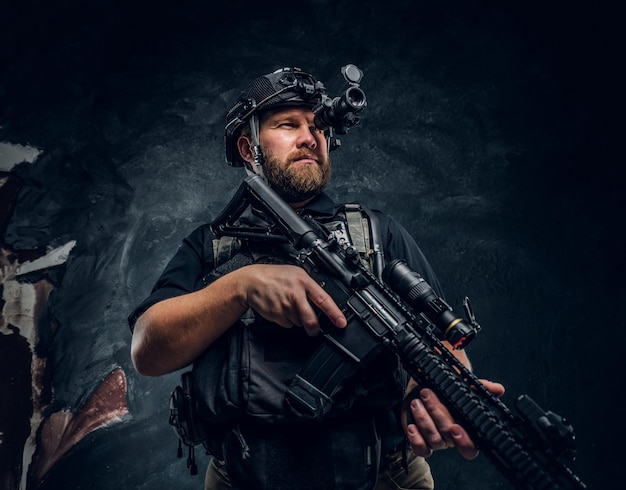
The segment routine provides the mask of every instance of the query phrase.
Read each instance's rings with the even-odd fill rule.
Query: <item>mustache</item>
[[[290,164],[302,158],[306,158],[312,156],[313,156],[318,163],[319,164],[323,162],[322,157],[314,150],[308,149],[306,150],[300,150],[296,151],[289,155],[288,160]]]

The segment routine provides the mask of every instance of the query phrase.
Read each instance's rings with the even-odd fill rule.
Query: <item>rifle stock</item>
[[[558,415],[542,409],[527,395],[518,396],[513,411],[487,390],[476,376],[463,365],[443,344],[434,332],[435,326],[427,311],[415,311],[415,305],[408,305],[362,264],[356,251],[323,236],[313,222],[301,217],[257,176],[251,176],[244,181],[226,209],[211,223],[215,234],[287,241],[298,251],[304,268],[331,296],[346,315],[349,325],[344,329],[338,329],[322,318],[322,330],[327,340],[294,380],[287,393],[288,402],[297,411],[321,417],[331,409],[334,394],[341,389],[347,378],[385,347],[397,354],[407,373],[423,387],[430,387],[470,435],[475,444],[516,488],[547,490],[563,490],[584,489],[585,485],[566,464],[574,457],[574,437],[572,428]],[[248,206],[262,213],[267,221],[267,228],[253,230],[240,227],[236,221]]]

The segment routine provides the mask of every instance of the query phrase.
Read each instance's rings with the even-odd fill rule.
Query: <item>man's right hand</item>
[[[250,308],[268,320],[284,327],[300,326],[311,336],[319,334],[319,322],[313,304],[338,327],[346,327],[347,320],[332,298],[300,267],[289,265],[274,265],[255,264],[243,267],[221,277],[201,290],[170,298],[154,304],[139,317],[135,325],[131,347],[131,354],[136,370],[144,375],[157,376],[179,369],[189,364],[230,327]]]
[[[255,264],[240,269],[242,276],[246,278],[246,282],[242,285],[245,289],[245,304],[266,319],[286,328],[297,326],[304,328],[308,335],[314,336],[318,334],[320,329],[317,315],[312,305],[316,307],[331,320],[334,325],[341,328],[345,327],[347,323],[345,316],[328,293],[300,267],[289,265],[275,265]]]

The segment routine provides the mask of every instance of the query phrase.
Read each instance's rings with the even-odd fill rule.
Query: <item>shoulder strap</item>
[[[249,256],[239,253],[241,246],[240,240],[233,237],[223,236],[218,239],[214,238],[212,243],[214,260],[213,268],[201,279],[205,286],[222,276],[247,265],[250,265],[253,261]]]
[[[237,238],[228,236],[221,236],[223,237],[213,239],[214,268],[218,267],[232,258],[238,251],[240,247],[240,242]]]
[[[370,270],[380,279],[384,265],[384,260],[378,228],[378,219],[367,207],[359,203],[348,203],[343,206],[348,226],[348,230],[351,242],[359,251],[359,252],[369,266]]]
[[[370,242],[369,217],[363,213],[361,206],[357,203],[349,203],[344,206],[344,210],[352,243],[358,249],[361,254],[369,255],[371,250]]]

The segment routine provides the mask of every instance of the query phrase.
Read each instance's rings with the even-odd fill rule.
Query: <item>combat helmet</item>
[[[245,125],[250,124],[251,136],[254,144],[258,145],[258,115],[260,111],[283,106],[303,106],[311,109],[321,102],[325,89],[324,85],[316,80],[311,74],[304,72],[298,68],[289,68],[285,67],[255,79],[251,84],[240,96],[235,104],[227,113],[224,142],[225,146],[226,161],[232,166],[239,167],[245,165],[236,147],[236,141]]]
[[[334,137],[334,133],[345,134],[349,128],[358,123],[360,119],[355,115],[366,106],[365,95],[358,86],[363,73],[354,65],[345,65],[341,70],[344,77],[349,82],[349,87],[341,97],[331,98],[327,96],[325,86],[312,75],[296,67],[285,67],[255,79],[252,83],[239,97],[237,101],[227,113],[224,142],[226,162],[237,168],[245,165],[237,149],[237,140],[243,128],[248,124],[253,145],[256,165],[262,165],[262,157],[259,144],[259,113],[268,109],[288,106],[307,107],[315,113],[315,123],[317,127],[325,130],[331,151],[340,145]]]

